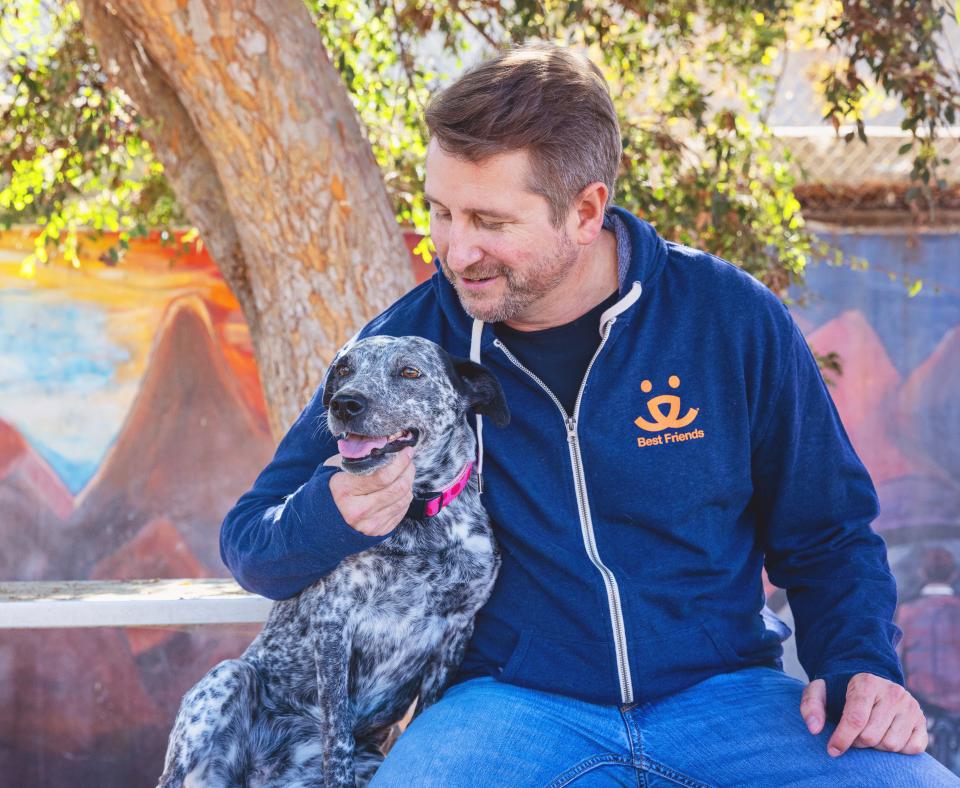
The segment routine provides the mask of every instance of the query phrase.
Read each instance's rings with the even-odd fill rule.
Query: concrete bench
[[[38,581],[0,582],[0,629],[34,629],[41,628],[183,626],[203,624],[262,623],[270,610],[272,601],[245,591],[231,579],[152,579],[128,581]]]

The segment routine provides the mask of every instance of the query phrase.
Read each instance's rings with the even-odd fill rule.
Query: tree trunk
[[[85,32],[97,46],[109,80],[129,94],[148,123],[142,134],[152,145],[184,209],[197,227],[230,288],[237,296],[250,329],[273,434],[279,439],[319,384],[334,353],[363,324],[405,292],[413,283],[406,250],[376,163],[338,73],[329,62],[318,33],[302,0],[127,0],[114,4],[101,0],[79,0]]]

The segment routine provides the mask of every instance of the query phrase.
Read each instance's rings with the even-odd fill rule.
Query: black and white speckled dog
[[[472,631],[474,615],[490,594],[501,561],[486,514],[481,505],[475,475],[470,473],[477,443],[465,417],[470,408],[502,426],[510,419],[498,381],[480,365],[452,358],[436,344],[417,337],[371,337],[343,350],[327,373],[323,396],[329,430],[338,437],[344,471],[367,474],[390,460],[391,452],[416,444],[413,513],[420,498],[420,513],[409,514],[381,544],[343,560],[333,571],[295,597],[275,604],[261,633],[240,658],[217,664],[184,698],[172,733],[160,786],[363,786],[370,780],[383,758],[379,747],[418,694],[416,714],[437,700],[461,658]],[[431,517],[422,513],[437,507],[427,502],[457,479],[469,479],[462,491]]]

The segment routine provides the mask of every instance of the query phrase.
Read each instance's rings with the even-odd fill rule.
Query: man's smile
[[[477,292],[486,289],[500,278],[498,274],[493,276],[481,278],[470,278],[463,276],[458,276],[459,280],[466,289],[472,292]]]

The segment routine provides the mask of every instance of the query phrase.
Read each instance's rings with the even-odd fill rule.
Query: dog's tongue
[[[363,458],[370,454],[373,449],[383,447],[388,443],[387,436],[379,437],[357,436],[349,436],[346,438],[338,440],[338,446],[339,452],[343,457],[351,459]]]

